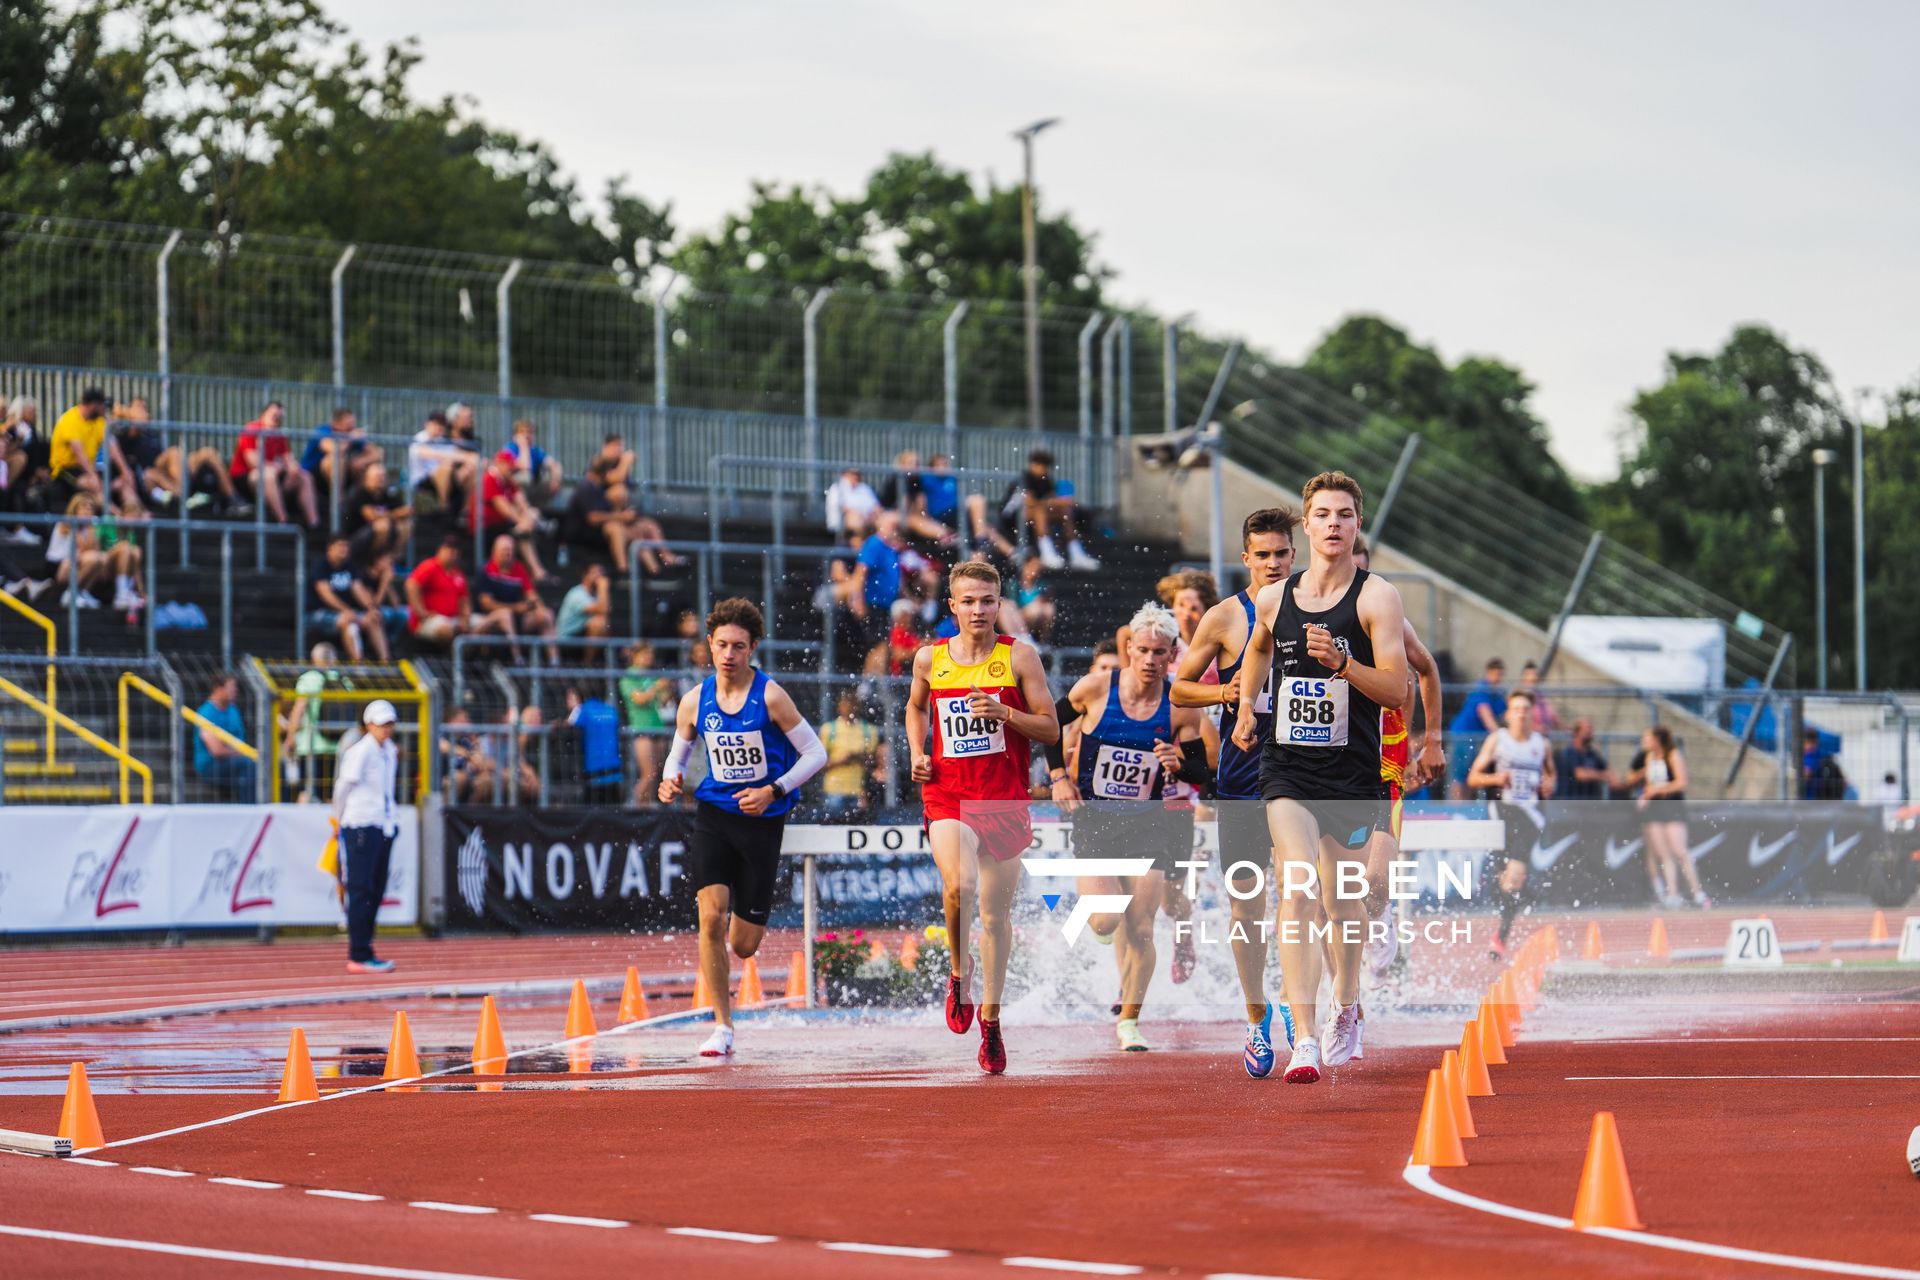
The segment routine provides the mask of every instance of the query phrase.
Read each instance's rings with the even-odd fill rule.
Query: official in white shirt
[[[341,851],[347,893],[346,904],[350,950],[347,970],[351,973],[386,973],[395,967],[392,961],[377,959],[372,947],[376,917],[388,880],[391,849],[398,832],[399,814],[394,800],[399,758],[394,738],[397,715],[392,703],[380,698],[368,703],[363,714],[364,735],[338,756],[332,809],[339,823]]]

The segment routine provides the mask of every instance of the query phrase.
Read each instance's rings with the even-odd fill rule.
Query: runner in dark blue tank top
[[[1223,873],[1239,869],[1234,881],[1250,889],[1257,875],[1271,868],[1271,843],[1260,793],[1259,750],[1247,751],[1230,740],[1239,699],[1247,694],[1242,673],[1247,641],[1254,628],[1254,597],[1264,587],[1285,581],[1292,571],[1294,552],[1292,537],[1298,519],[1291,510],[1279,506],[1254,511],[1243,521],[1243,562],[1251,578],[1248,589],[1216,604],[1203,618],[1181,661],[1171,695],[1177,706],[1204,708],[1222,718],[1216,805],[1219,855]],[[1248,1035],[1243,1065],[1257,1079],[1271,1073],[1275,1059],[1270,1030],[1274,1008],[1265,997],[1264,974],[1271,927],[1264,893],[1242,899],[1230,894],[1231,923],[1229,937],[1246,1006]],[[1256,725],[1262,738],[1271,731],[1271,702],[1264,683],[1255,700]],[[1279,1008],[1289,1046],[1294,1034],[1285,1004]],[[1217,662],[1219,684],[1202,682],[1206,670]]]
[[[744,959],[753,956],[763,940],[772,905],[785,820],[800,787],[826,763],[826,751],[787,693],[751,663],[765,626],[758,607],[743,598],[723,599],[707,617],[707,633],[715,673],[681,697],[677,712],[675,741],[662,773],[658,799],[668,805],[680,795],[686,765],[697,738],[707,751],[709,772],[694,792],[698,803],[688,862],[699,911],[701,972],[714,1001],[715,1030],[700,1049],[701,1056],[727,1056],[733,1052],[728,950]]]
[[[1141,1052],[1148,1047],[1138,1030],[1139,1013],[1157,960],[1152,928],[1166,890],[1166,870],[1191,852],[1191,816],[1185,811],[1167,809],[1162,799],[1171,780],[1202,782],[1210,779],[1198,710],[1174,707],[1169,696],[1168,669],[1180,631],[1169,610],[1149,604],[1133,616],[1125,669],[1085,676],[1056,704],[1061,721],[1079,721],[1078,769],[1070,774],[1057,744],[1047,749],[1055,803],[1073,817],[1075,857],[1086,859],[1138,859],[1141,875],[1089,874],[1078,879],[1081,894],[1126,894],[1130,900],[1123,914],[1097,913],[1088,921],[1098,937],[1112,938],[1121,981],[1120,1020],[1116,1029],[1121,1049]]]

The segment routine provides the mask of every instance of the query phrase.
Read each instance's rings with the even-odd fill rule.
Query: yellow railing
[[[171,711],[175,706],[174,699],[169,693],[131,672],[123,672],[118,683],[118,706],[119,748],[123,757],[120,764],[121,783],[123,799],[128,785],[128,761],[132,759],[129,748],[129,689],[137,691]],[[186,721],[222,741],[240,755],[258,764],[258,750],[211,721],[192,708],[181,707],[178,712]]]
[[[304,694],[281,683],[263,660],[254,656],[253,663],[272,693],[276,724],[295,702],[363,704],[378,697],[396,704],[397,711],[411,704],[417,727],[416,760],[414,789],[417,801],[425,798],[432,781],[428,767],[432,746],[430,697],[426,684],[410,661],[401,660],[392,665],[401,688],[390,688],[364,679],[365,672],[376,664],[358,664],[364,682],[358,687],[330,687]],[[279,749],[281,737],[277,732],[268,746],[273,802],[281,801],[282,767]],[[298,664],[274,664],[289,668]]]
[[[152,804],[153,783],[152,772],[148,766],[84,726],[45,703],[9,680],[0,677],[0,692],[13,698],[47,719],[49,724],[64,728],[122,765],[120,803],[127,804],[130,798],[127,773],[129,769],[141,776],[143,787],[143,803]]]
[[[47,655],[49,663],[46,669],[46,705],[50,710],[56,705],[57,697],[56,669],[53,662],[57,655],[57,629],[52,620],[29,606],[22,603],[10,593],[0,592],[0,602],[43,630],[46,638]],[[56,747],[54,722],[50,713],[46,718],[46,763],[51,766],[55,761]]]

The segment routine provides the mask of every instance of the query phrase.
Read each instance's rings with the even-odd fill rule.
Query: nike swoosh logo
[[[1785,836],[1774,841],[1762,844],[1757,835],[1751,836],[1748,854],[1750,867],[1760,867],[1773,860],[1799,833],[1795,828]]]
[[[1835,865],[1856,845],[1862,840],[1864,833],[1857,833],[1844,841],[1836,842],[1830,830],[1827,835],[1827,844],[1826,861],[1829,866]]]
[[[1608,838],[1605,851],[1605,864],[1609,870],[1616,870],[1623,866],[1640,852],[1644,845],[1644,838],[1638,838],[1622,843]]]
[[[1699,844],[1690,846],[1688,851],[1689,857],[1695,860],[1719,846],[1726,838],[1726,833],[1722,832]]]
[[[1545,871],[1551,868],[1565,851],[1578,839],[1578,832],[1568,835],[1550,845],[1544,847],[1536,840],[1530,854],[1530,863],[1536,870]]]

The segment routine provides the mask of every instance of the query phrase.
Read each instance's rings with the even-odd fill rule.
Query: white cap
[[[368,725],[394,724],[397,720],[397,713],[393,705],[385,699],[375,699],[366,706],[363,715],[363,722]]]

